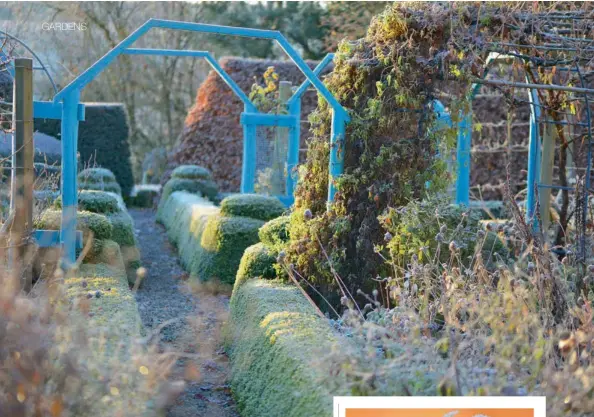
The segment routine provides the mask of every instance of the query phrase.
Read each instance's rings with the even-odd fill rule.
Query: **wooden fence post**
[[[33,132],[33,60],[26,58],[17,58],[14,62],[15,71],[13,101],[13,142],[11,196],[11,210],[15,213],[10,235],[10,260],[15,276],[22,278],[23,290],[30,291],[32,284],[32,272],[31,263],[28,259],[28,251],[30,247],[27,242],[31,235],[33,219],[33,192],[34,174],[33,165],[34,155]]]

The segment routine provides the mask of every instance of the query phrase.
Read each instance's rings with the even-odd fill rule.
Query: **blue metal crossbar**
[[[54,103],[62,102],[62,199],[63,203],[60,241],[64,248],[64,261],[72,263],[75,258],[77,194],[76,162],[80,96],[84,87],[109,66],[120,54],[137,55],[172,55],[204,58],[223,79],[244,103],[244,113],[258,113],[257,108],[222,69],[209,53],[202,51],[189,51],[162,49],[146,49],[132,48],[133,44],[153,28],[179,30],[274,40],[304,74],[307,80],[332,107],[331,148],[329,166],[329,180],[328,201],[332,203],[336,190],[336,179],[343,171],[345,125],[350,119],[347,111],[330,92],[317,76],[316,70],[312,71],[283,35],[277,31],[245,28],[156,19],[150,19],[142,25],[88,68],[53,97]],[[248,155],[252,155],[255,148],[256,125],[244,123],[244,156],[242,172],[242,192],[253,188],[253,177],[250,185],[249,176],[254,167]],[[299,121],[297,120],[290,136],[290,144],[298,144]],[[297,163],[297,152],[290,150],[288,160],[290,167]],[[299,117],[297,111],[296,98],[289,110],[290,115]],[[292,180],[287,179],[287,190],[293,190]],[[282,122],[286,118],[278,117],[277,121]],[[330,61],[329,57],[324,66]]]
[[[247,125],[273,126],[288,127],[293,127],[300,120],[294,115],[267,114],[257,113],[247,113],[245,112],[241,114],[240,120],[242,124]]]
[[[171,56],[193,57],[204,58],[210,65],[213,69],[223,80],[251,111],[258,112],[256,107],[242,90],[224,70],[209,52],[205,51],[181,50],[157,49],[133,48],[126,48],[123,53],[130,55],[148,55]]]
[[[60,245],[60,231],[54,230],[36,230],[33,232],[33,236],[38,246],[44,248],[51,247],[55,247]],[[83,245],[83,236],[82,231],[77,231],[76,236],[76,249],[82,249]]]

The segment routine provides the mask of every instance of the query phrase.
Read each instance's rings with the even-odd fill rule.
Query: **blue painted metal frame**
[[[33,118],[62,120],[62,103],[39,101],[33,100]],[[33,237],[39,247],[52,247],[60,245],[61,237],[61,231],[53,230],[43,230],[39,229],[33,231]],[[39,66],[32,67],[35,70],[41,70],[45,72],[55,92],[57,92],[57,88],[55,83],[44,64],[38,56],[27,44],[16,37],[7,33],[0,33],[0,41],[7,38],[16,41],[21,45],[39,62]],[[14,65],[9,57],[4,52],[0,50],[0,62],[6,65],[9,74],[14,80]],[[85,108],[84,104],[79,104],[76,108],[76,119],[79,121],[85,121]],[[75,249],[82,249],[82,231],[75,231]],[[12,104],[3,102],[2,104]]]
[[[343,173],[343,148],[345,125],[350,119],[348,113],[308,66],[286,39],[279,31],[255,29],[156,19],[150,19],[102,57],[55,95],[54,103],[62,102],[62,197],[63,201],[62,222],[60,241],[64,247],[65,261],[75,262],[75,231],[77,200],[76,167],[76,158],[78,127],[78,106],[80,102],[80,95],[85,86],[104,70],[118,55],[125,54],[171,55],[201,57],[205,58],[209,63],[242,100],[244,104],[245,113],[256,113],[257,109],[211,56],[203,51],[187,51],[160,49],[140,49],[131,47],[138,39],[154,28],[169,29],[274,40],[278,44],[332,108],[331,151],[329,165],[329,181],[328,202],[332,201],[336,192],[336,178]],[[244,125],[244,157],[242,171],[242,192],[253,192],[255,171],[255,158],[248,157],[255,154],[256,125]],[[297,161],[293,148],[290,153],[289,167]],[[290,143],[295,146],[295,131],[299,129],[292,128]],[[297,106],[293,105],[291,109],[294,112]]]
[[[536,205],[536,187],[539,182],[540,174],[540,139],[538,123],[540,119],[540,104],[536,90],[530,89],[529,96],[529,100],[531,112],[530,119],[530,130],[528,164],[527,193],[526,202],[526,217],[530,222],[531,220],[536,228],[537,224],[535,213]],[[470,182],[470,156],[472,132],[472,110],[467,115],[460,114],[460,120],[458,123],[457,168],[456,191],[455,203],[469,206]],[[484,76],[486,76],[489,70],[489,64],[496,60],[505,59],[518,59],[517,57],[493,53],[487,60],[487,67]],[[473,100],[476,95],[480,90],[482,84],[473,84],[470,94],[470,99]]]

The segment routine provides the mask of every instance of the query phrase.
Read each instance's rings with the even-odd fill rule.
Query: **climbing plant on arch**
[[[289,118],[294,116],[260,114],[248,98],[222,69],[208,52],[200,51],[131,48],[134,43],[153,28],[188,31],[274,40],[304,74],[308,83],[312,84],[332,109],[332,131],[330,135],[331,151],[329,165],[328,200],[332,201],[336,191],[335,178],[342,173],[343,161],[343,145],[345,126],[349,119],[348,113],[318,78],[287,40],[279,31],[263,30],[167,20],[150,19],[71,82],[54,97],[54,103],[62,102],[62,199],[63,203],[60,241],[63,245],[65,261],[72,263],[75,259],[76,218],[77,204],[76,162],[78,127],[77,109],[80,103],[81,93],[85,86],[110,65],[116,57],[123,54],[136,55],[173,55],[204,58],[224,80],[244,104],[244,155],[242,177],[242,191],[250,191],[253,187],[255,165],[249,158],[255,142],[255,126],[259,124],[294,126]],[[289,164],[296,161],[296,153],[292,152]],[[295,103],[292,108],[297,108]]]

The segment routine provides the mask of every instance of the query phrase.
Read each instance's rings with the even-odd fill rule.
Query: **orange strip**
[[[490,417],[534,417],[534,409],[346,409],[346,417],[443,417],[446,413],[457,410],[460,412],[454,417],[471,417],[480,414]]]

